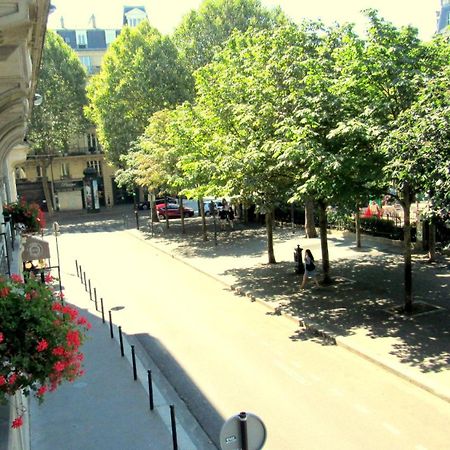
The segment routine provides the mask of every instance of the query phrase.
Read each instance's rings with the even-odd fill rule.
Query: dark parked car
[[[159,217],[165,219],[167,215],[168,219],[174,218],[181,218],[180,206],[177,204],[167,204],[167,211],[165,204],[160,204],[156,206],[157,212]],[[184,217],[194,217],[194,209],[187,207],[183,207],[184,211]]]

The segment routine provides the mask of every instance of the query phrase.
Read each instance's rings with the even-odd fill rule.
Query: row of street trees
[[[256,0],[205,0],[199,9],[187,15],[171,37],[165,37],[145,23],[134,29],[125,28],[106,54],[101,72],[89,83],[87,115],[95,124],[107,158],[120,168],[117,179],[122,183],[199,198],[209,195],[237,197],[243,205],[255,204],[266,218],[269,263],[275,263],[272,233],[274,207],[285,202],[301,201],[310,206],[313,199],[319,212],[324,283],[331,282],[327,240],[327,205],[352,208],[358,221],[358,210],[368,197],[395,190],[405,213],[405,309],[412,309],[410,228],[409,211],[417,193],[428,193],[433,202],[431,218],[448,214],[450,169],[450,138],[449,44],[442,36],[424,44],[413,27],[396,28],[372,10],[366,11],[368,26],[362,37],[349,25],[327,27],[320,23],[305,21],[298,25],[291,23],[280,10],[268,11]]]

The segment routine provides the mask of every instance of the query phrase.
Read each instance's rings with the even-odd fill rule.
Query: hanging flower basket
[[[41,231],[45,226],[45,215],[37,203],[28,203],[22,199],[16,202],[8,203],[3,205],[3,214],[5,222],[12,220],[19,230],[24,232],[33,233]]]
[[[82,365],[83,355],[79,349],[90,326],[87,320],[78,314],[77,310],[62,303],[62,293],[54,291],[52,287],[39,281],[32,276],[25,282],[19,275],[11,275],[11,278],[0,278],[0,403],[6,403],[11,396],[20,391],[27,395],[34,393],[41,403],[46,392],[55,390],[64,381],[73,381],[83,374]],[[13,429],[22,426],[23,410],[18,412],[12,423]],[[52,275],[47,275],[46,282],[52,282]]]

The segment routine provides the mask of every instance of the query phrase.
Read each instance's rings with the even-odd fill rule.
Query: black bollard
[[[86,274],[87,273],[83,272],[84,276],[84,284],[86,293],[88,291],[87,287],[87,283]]]
[[[112,313],[110,309],[109,311],[109,317],[110,331],[110,335],[113,340],[114,337],[113,329],[112,318]]]
[[[105,323],[104,309],[103,298],[100,299],[101,305],[101,310],[102,318],[102,322]]]
[[[177,436],[176,425],[175,413],[175,409],[174,405],[170,405],[171,423],[172,432],[173,448],[174,450],[178,450]],[[248,450],[248,448],[244,449],[247,450]]]
[[[134,345],[131,345],[132,362],[133,368],[133,378],[136,382],[137,378],[137,374],[136,363],[135,352]]]
[[[139,215],[137,210],[135,210],[136,225],[136,229],[139,230]]]
[[[81,283],[82,285],[83,283],[83,276],[82,267],[80,264],[79,269],[79,275]]]
[[[248,450],[248,443],[247,422],[247,416],[245,412],[241,412],[239,415],[240,424],[241,438],[241,449],[244,450]]]
[[[121,356],[124,357],[123,337],[122,334],[122,327],[120,326],[118,327],[119,333],[119,338],[120,346]]]
[[[88,289],[89,293],[90,301],[92,301],[92,294],[91,285],[91,281],[89,278],[88,283]]]
[[[96,311],[98,311],[98,307],[97,294],[95,286],[94,288],[94,297],[95,307]]]
[[[79,277],[79,271],[78,262],[79,261],[75,260],[76,268],[77,277]]]
[[[150,410],[153,410],[154,408],[153,390],[152,383],[152,375],[151,370],[149,370],[147,371],[148,375],[148,380],[149,396],[149,400]]]

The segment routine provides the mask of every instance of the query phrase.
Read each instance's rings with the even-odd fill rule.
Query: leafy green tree
[[[238,195],[241,199],[254,203],[266,218],[268,253],[269,264],[276,262],[273,250],[273,211],[278,202],[285,203],[292,184],[291,172],[297,169],[284,157],[285,151],[294,141],[292,127],[305,73],[304,61],[305,55],[314,44],[305,30],[300,30],[293,25],[256,32],[253,28],[244,33],[235,33],[221,52],[216,55],[212,63],[198,70],[196,74],[198,105],[211,120],[216,141],[221,143],[222,150],[217,156],[217,165],[228,195]]]
[[[135,28],[124,28],[119,36],[110,47],[104,58],[100,73],[94,76],[88,87],[89,108],[88,115],[96,125],[99,138],[108,160],[121,167],[120,155],[127,153],[136,139],[143,133],[151,116],[157,111],[175,106],[191,97],[193,81],[171,40],[163,36],[145,21]]]
[[[224,44],[234,31],[245,31],[250,27],[257,29],[271,28],[288,21],[279,8],[270,11],[262,6],[260,0],[205,0],[197,11],[193,10],[184,17],[181,23],[174,32],[174,41],[184,56],[191,70],[193,71],[205,65],[211,61],[214,55]]]
[[[431,208],[430,215],[431,219],[438,217],[450,219],[450,108],[449,77],[450,73],[448,66],[432,79],[428,79],[426,86],[421,90],[417,100],[411,107],[400,113],[395,122],[395,127],[385,139],[383,145],[388,161],[384,169],[385,174],[392,185],[399,193],[404,210],[405,248],[405,263],[409,269],[405,276],[405,310],[410,313],[412,309],[411,241],[410,226],[410,206],[418,193],[429,193],[431,200]]]
[[[436,73],[441,73],[442,68],[448,65],[450,48],[443,38],[438,38],[426,45],[419,40],[417,30],[411,27],[405,27],[398,29],[390,23],[378,17],[377,12],[369,10],[367,13],[370,20],[367,41],[361,59],[361,70],[358,75],[361,82],[365,86],[367,106],[370,110],[370,123],[374,129],[379,130],[378,137],[375,142],[380,143],[382,137],[387,138],[384,145],[385,157],[384,181],[387,186],[390,182],[397,190],[397,196],[403,208],[404,218],[405,310],[412,311],[412,278],[410,208],[417,194],[421,192],[424,186],[419,180],[411,177],[415,163],[411,148],[401,145],[396,147],[390,144],[390,136],[396,136],[399,128],[405,132],[403,115],[417,102],[419,94],[434,77]],[[404,167],[409,168],[411,172],[404,171]]]
[[[64,41],[60,36],[51,31],[47,31],[44,47],[41,69],[38,78],[37,91],[42,97],[42,104],[34,106],[28,131],[28,135],[34,155],[42,162],[43,172],[42,180],[49,213],[53,211],[53,199],[49,191],[46,170],[50,163],[52,158],[68,151],[71,142],[81,133],[87,129],[87,123],[83,115],[83,108],[86,103],[85,87],[86,83],[86,73],[76,54]]]

